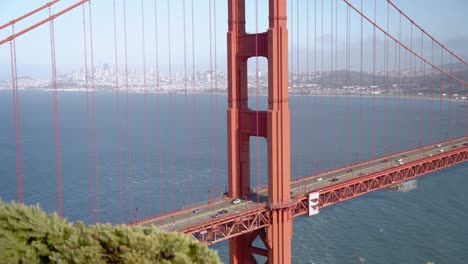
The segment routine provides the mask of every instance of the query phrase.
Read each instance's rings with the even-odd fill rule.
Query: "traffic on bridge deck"
[[[298,207],[294,216],[307,214],[307,194],[312,193],[322,194],[345,183],[371,177],[383,171],[406,168],[422,160],[434,159],[448,157],[453,153],[461,154],[462,158],[459,162],[468,159],[468,136],[447,141],[387,156],[318,174],[305,177],[291,183],[291,203]],[[261,188],[244,197],[234,198],[223,197],[211,203],[207,203],[194,207],[150,218],[138,220],[129,224],[154,225],[169,231],[177,231],[191,234],[196,238],[211,244],[222,241],[237,234],[235,232],[227,236],[220,230],[220,237],[208,241],[203,235],[208,233],[209,228],[217,228],[222,225],[221,221],[224,217],[227,223],[233,219],[237,221],[243,220],[256,225],[255,228],[259,228],[265,225],[259,215],[268,211],[267,188]],[[324,204],[322,199],[317,206],[324,207],[336,203]],[[421,173],[395,182],[397,183],[426,173]],[[303,209],[299,208],[304,200]],[[368,191],[380,190],[380,187]],[[381,187],[388,187],[387,185]]]

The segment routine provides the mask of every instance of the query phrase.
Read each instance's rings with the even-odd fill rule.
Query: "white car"
[[[317,178],[316,181],[322,181],[324,179],[321,177],[319,178]]]
[[[237,199],[232,200],[231,204],[232,203],[233,204],[237,204],[241,202],[241,200],[237,198]]]

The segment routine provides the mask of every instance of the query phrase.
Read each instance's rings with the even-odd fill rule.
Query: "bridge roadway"
[[[298,200],[297,198],[311,192],[317,192],[322,193],[324,189],[350,181],[365,177],[370,174],[400,166],[402,168],[405,164],[431,157],[436,157],[448,152],[458,151],[468,152],[468,136],[463,137],[431,145],[402,152],[379,158],[335,169],[315,175],[308,176],[297,180],[291,183],[291,201]],[[188,234],[192,233],[190,227],[206,225],[204,226],[214,225],[226,218],[233,218],[233,215],[245,219],[256,212],[264,212],[267,208],[267,189],[264,187],[257,190],[248,196],[244,197],[240,197],[240,202],[236,204],[232,204],[233,198],[224,197],[212,202],[195,205],[190,207],[144,219],[139,220],[129,224],[150,225],[155,225],[165,230],[183,232]],[[252,219],[251,224],[255,224],[257,228],[266,224],[260,219]],[[228,212],[217,217],[214,216],[223,209]],[[200,209],[200,212],[194,213],[195,209]],[[402,163],[396,161],[401,159]],[[437,148],[438,144],[442,145]]]

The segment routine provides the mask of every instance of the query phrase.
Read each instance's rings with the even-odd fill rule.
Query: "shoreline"
[[[337,94],[329,93],[317,93],[309,94],[293,93],[289,93],[290,98],[291,96],[298,97],[298,96],[305,97],[350,97],[357,98],[361,97],[368,98],[385,98],[418,99],[433,100],[438,101],[438,100],[462,102],[468,102],[468,96],[464,96],[462,95],[456,98],[441,97],[439,93],[435,96],[422,95],[424,96],[412,95],[380,94],[345,94],[341,93]],[[19,88],[18,90],[23,92],[52,92],[52,88]],[[149,94],[168,94],[183,95],[186,93],[184,91],[178,90],[172,92],[166,91],[156,91],[151,90],[145,92]],[[57,92],[86,92],[86,88],[67,87],[65,88],[57,88]],[[198,91],[188,90],[186,94],[195,95],[209,95],[213,92],[207,91]],[[115,93],[115,89],[98,89],[94,92],[103,93]],[[212,94],[227,96],[227,91],[217,91]],[[145,94],[144,91],[136,90],[132,90],[128,93],[135,94]],[[9,88],[0,87],[0,92],[5,91],[11,91],[11,87]],[[267,96],[267,93],[260,93],[259,96]],[[126,89],[121,89],[120,92],[126,92]],[[249,96],[254,96],[257,94],[249,94]]]

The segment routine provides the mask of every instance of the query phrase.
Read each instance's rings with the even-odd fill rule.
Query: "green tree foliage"
[[[86,226],[81,222],[72,224],[55,214],[49,216],[37,206],[27,206],[17,203],[6,204],[0,200],[0,263],[178,263],[221,263],[215,251],[211,250],[205,245],[182,234],[166,232],[154,227],[150,227],[101,224]]]

